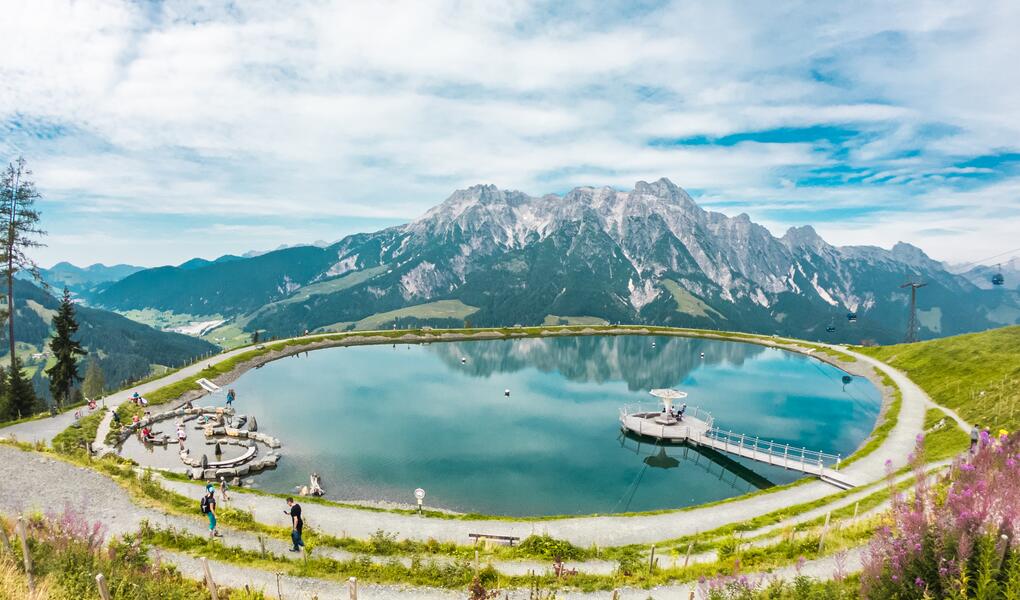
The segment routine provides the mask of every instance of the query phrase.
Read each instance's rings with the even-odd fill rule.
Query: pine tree
[[[75,318],[75,309],[69,290],[65,286],[60,306],[52,321],[55,332],[49,346],[56,360],[55,364],[45,371],[51,380],[49,386],[58,410],[63,405],[68,404],[73,387],[82,380],[78,372],[78,357],[87,354],[79,342],[72,337],[78,330],[78,324]]]
[[[7,394],[9,403],[8,408],[10,418],[19,419],[31,415],[36,404],[37,400],[30,380],[25,377],[20,359],[15,357],[12,368],[8,374]]]
[[[92,400],[96,400],[104,395],[105,389],[105,377],[97,359],[94,357],[89,359],[82,388],[82,392],[87,399]]]
[[[35,262],[27,255],[27,250],[43,245],[36,239],[46,233],[38,228],[40,214],[34,207],[34,203],[40,196],[36,190],[34,182],[30,179],[31,171],[25,168],[25,161],[23,157],[10,164],[0,177],[0,242],[0,267],[7,286],[7,312],[10,358],[12,372],[18,369],[17,365],[15,332],[14,323],[16,312],[14,302],[14,277],[20,271],[28,271],[37,282],[42,280]]]

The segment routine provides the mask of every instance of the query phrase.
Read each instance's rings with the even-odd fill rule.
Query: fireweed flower
[[[863,555],[861,582],[861,597],[877,600],[891,597],[912,598],[937,598],[957,596],[972,582],[980,580],[1005,583],[1007,563],[1005,557],[1015,555],[1020,544],[1015,541],[1020,535],[1020,475],[1019,461],[1020,436],[1004,436],[993,440],[986,434],[981,438],[993,452],[979,452],[968,460],[957,459],[947,474],[935,479],[923,471],[923,438],[919,437],[913,460],[915,483],[911,495],[891,494],[890,525],[878,530]]]

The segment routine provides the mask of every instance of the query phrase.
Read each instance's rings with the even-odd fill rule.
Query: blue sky
[[[154,265],[345,236],[414,219],[458,188],[485,182],[538,195],[587,184],[630,188],[635,181],[669,177],[706,207],[733,215],[744,211],[779,235],[791,225],[813,224],[831,243],[891,245],[900,240],[916,243],[938,259],[965,263],[1015,247],[1020,221],[1020,79],[1013,74],[1020,59],[1020,3],[619,2],[611,3],[526,2],[231,3],[93,3],[41,0],[9,6],[0,30],[0,158],[27,157],[41,191],[49,245],[36,255],[44,266],[60,260]]]

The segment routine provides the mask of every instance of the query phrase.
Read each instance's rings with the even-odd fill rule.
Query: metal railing
[[[663,406],[661,402],[653,402],[647,401],[624,405],[620,410],[621,419],[625,416],[639,414],[657,415],[661,413]],[[705,422],[710,429],[713,427],[714,417],[705,410],[695,406],[688,406],[684,413],[684,418],[691,417]],[[674,408],[678,409],[680,405],[675,405]]]
[[[808,472],[814,472],[813,467],[819,475],[826,468],[838,469],[841,462],[841,455],[822,452],[766,440],[740,433],[711,428],[703,436],[718,443],[712,445],[724,451],[744,456],[749,453],[749,458],[778,466],[791,467]]]

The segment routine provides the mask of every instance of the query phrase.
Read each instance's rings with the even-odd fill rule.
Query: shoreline
[[[818,360],[854,376],[866,378],[881,394],[880,408],[869,433],[843,461],[855,457],[872,440],[877,429],[885,420],[897,389],[888,387],[873,366],[853,358],[841,348],[786,338],[649,326],[544,326],[532,328],[507,328],[475,330],[469,333],[452,330],[423,330],[387,331],[317,334],[261,344],[265,351],[233,366],[230,370],[211,379],[217,386],[226,387],[248,372],[280,359],[311,351],[339,347],[397,344],[419,344],[528,338],[603,336],[665,336],[747,343],[782,350]],[[594,516],[636,516],[683,512],[770,494],[812,482],[817,478],[808,475],[793,482],[730,497],[722,500],[683,507],[673,507],[639,512],[584,515],[546,515],[526,517],[508,517],[503,515],[476,515],[487,519],[555,520]],[[351,500],[320,498],[321,502],[351,507],[361,506],[368,510],[403,511],[409,507],[384,500]],[[167,402],[171,410],[209,395],[209,391],[199,388],[190,390]],[[459,517],[477,514],[432,507],[436,511]],[[853,360],[847,361],[831,356],[818,348],[827,348]],[[277,493],[259,490],[268,494]]]

